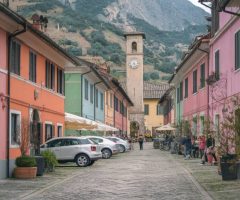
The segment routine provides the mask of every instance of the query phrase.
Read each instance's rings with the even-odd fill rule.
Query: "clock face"
[[[136,59],[133,59],[129,62],[129,66],[133,69],[137,68],[138,66],[139,65],[137,60]]]

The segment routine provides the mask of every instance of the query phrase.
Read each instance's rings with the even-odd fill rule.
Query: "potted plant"
[[[30,145],[29,128],[29,124],[27,119],[23,118],[22,120],[21,127],[21,129],[19,125],[18,132],[19,137],[18,142],[20,147],[21,155],[22,156],[17,157],[15,162],[16,166],[14,170],[14,176],[15,178],[28,179],[35,178],[37,172],[36,161],[34,157],[27,155]],[[21,136],[20,134],[21,132]]]
[[[55,167],[58,163],[56,157],[56,156],[52,151],[46,150],[45,152],[44,150],[41,154],[41,155],[44,159],[45,163],[45,168],[47,172],[53,172],[55,168]]]
[[[240,129],[240,110],[236,108],[235,112],[231,111],[228,112],[224,114],[224,119],[222,123],[221,124],[221,135],[220,144],[221,164],[220,162],[221,168],[221,172],[223,180],[233,180],[238,178],[238,174],[240,165],[238,161],[240,153],[239,147]],[[230,109],[225,109],[228,110]]]

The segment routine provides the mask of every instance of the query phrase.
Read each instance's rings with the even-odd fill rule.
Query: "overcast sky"
[[[191,2],[195,5],[202,8],[206,11],[210,13],[210,9],[209,9],[198,2],[198,0],[188,0]]]

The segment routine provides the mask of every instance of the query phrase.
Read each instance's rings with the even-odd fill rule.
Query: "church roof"
[[[165,83],[153,83],[145,81],[144,82],[144,99],[160,99],[169,88],[169,84]],[[126,91],[127,91],[126,84],[125,80],[124,82],[121,82],[122,88]]]

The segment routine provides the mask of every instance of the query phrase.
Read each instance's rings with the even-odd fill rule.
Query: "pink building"
[[[176,70],[176,73],[169,82],[174,84],[176,90],[175,93],[176,96],[175,101],[175,121],[177,124],[183,120],[187,120],[189,122],[191,129],[193,135],[200,135],[203,133],[204,121],[208,115],[208,87],[205,81],[208,74],[209,46],[209,35],[197,37],[193,44],[190,46],[190,50],[186,54],[182,60],[182,61]]]
[[[7,144],[7,134],[6,136],[7,130],[7,125],[6,127],[7,121],[7,71],[7,32],[0,28],[0,124],[0,170],[0,179],[6,177],[7,167],[7,157],[6,152]]]
[[[217,136],[219,136],[219,131],[220,121],[224,119],[224,115],[226,115],[239,109],[240,99],[240,87],[239,83],[240,79],[240,17],[233,14],[228,13],[224,12],[219,13],[215,14],[219,20],[215,21],[214,27],[217,27],[212,34],[213,36],[210,42],[210,51],[209,72],[209,76],[208,81],[210,86],[209,89],[209,101],[210,115],[215,125],[217,133]],[[240,2],[238,0],[238,7],[232,8],[227,5],[225,9],[233,13],[239,13]]]

